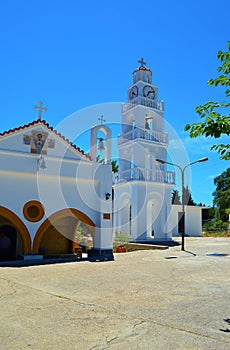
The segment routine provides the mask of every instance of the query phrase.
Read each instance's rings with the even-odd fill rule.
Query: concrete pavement
[[[1,313],[0,336],[0,350],[33,349],[40,350],[110,349],[115,350],[138,349],[217,349],[226,350],[230,348],[230,238],[185,238],[185,247],[190,253],[181,251],[179,245],[165,250],[152,250],[115,254],[115,261],[91,263],[87,261],[16,268],[0,267],[0,305]]]

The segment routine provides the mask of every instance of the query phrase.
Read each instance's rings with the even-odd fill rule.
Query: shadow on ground
[[[220,329],[220,331],[228,333],[229,331],[230,333],[230,328],[226,328],[224,329]],[[230,318],[226,318],[228,319],[224,319],[224,320],[230,327]]]
[[[130,241],[130,243],[147,244],[157,246],[161,246],[172,247],[181,245],[181,243],[171,240],[173,241],[161,241],[145,240],[141,240],[139,241]]]
[[[22,260],[6,261],[0,262],[0,267],[17,267],[15,268],[31,266],[44,265],[52,264],[65,263],[73,262],[88,261],[88,258],[57,258],[55,259],[43,259],[35,260],[37,259],[31,260]]]

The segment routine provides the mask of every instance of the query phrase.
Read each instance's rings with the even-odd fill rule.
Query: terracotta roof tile
[[[139,66],[141,67],[136,68],[133,73],[134,73],[141,70],[150,71],[150,72],[152,71],[148,68],[144,66]]]

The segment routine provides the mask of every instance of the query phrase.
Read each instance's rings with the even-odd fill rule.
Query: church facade
[[[92,162],[89,156],[71,143],[64,137],[51,128],[45,121],[39,119],[27,125],[0,134],[0,180],[2,185],[0,207],[0,230],[1,236],[6,236],[10,241],[8,252],[8,260],[13,260],[26,254],[39,254],[49,256],[60,256],[73,253],[80,234],[90,248],[91,259],[113,259],[112,244],[112,203],[111,196],[112,178],[111,165]],[[0,247],[3,255],[4,249]]]
[[[74,254],[78,241],[83,242],[88,249],[88,255],[91,260],[113,260],[113,237],[116,232],[129,233],[131,241],[170,241],[173,235],[178,235],[179,228],[178,221],[182,206],[171,206],[172,188],[175,184],[174,172],[168,171],[166,164],[159,163],[157,159],[166,161],[169,141],[164,124],[164,102],[159,100],[159,87],[152,82],[152,72],[141,59],[139,67],[133,73],[133,83],[128,89],[127,103],[122,104],[121,133],[117,141],[119,157],[119,172],[112,173],[111,161],[112,155],[112,131],[108,125],[102,124],[91,127],[90,157],[41,119],[42,104],[36,107],[39,111],[38,119],[28,124],[0,134],[0,180],[2,186],[0,204],[0,259],[15,260],[26,255],[59,256]],[[201,208],[186,208],[185,231],[197,236],[201,234]],[[103,159],[98,159],[98,149],[103,152]]]

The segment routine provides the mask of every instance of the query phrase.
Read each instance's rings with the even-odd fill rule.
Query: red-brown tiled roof
[[[135,73],[137,71],[141,70],[150,71],[150,72],[152,71],[148,68],[144,66],[139,66],[141,67],[136,68],[133,73]]]
[[[59,137],[63,139],[64,141],[68,143],[68,145],[72,147],[79,152],[85,157],[91,160],[91,157],[84,153],[84,151],[82,150],[74,144],[68,139],[62,135],[56,130],[52,127],[44,120],[37,119],[37,120],[31,122],[22,126],[16,127],[16,128],[5,131],[2,133],[0,133],[0,137],[8,135],[15,132],[20,131],[32,126],[36,125],[41,124],[47,127],[50,131],[54,133]]]

